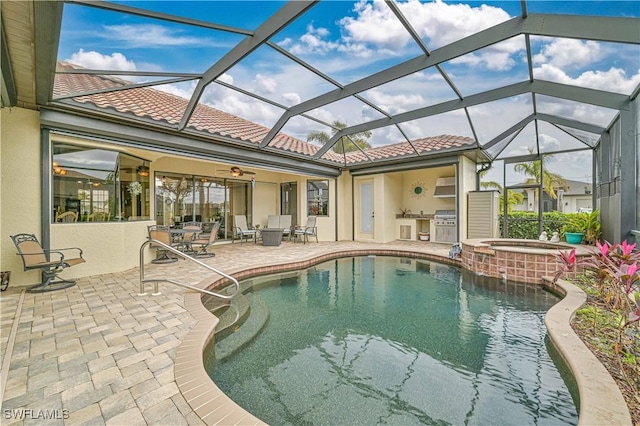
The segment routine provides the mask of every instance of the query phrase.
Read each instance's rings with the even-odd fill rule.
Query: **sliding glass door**
[[[213,223],[220,222],[219,239],[231,239],[233,235],[233,215],[239,214],[247,216],[247,223],[252,223],[252,186],[250,182],[238,180],[224,179],[202,176],[190,176],[156,172],[155,182],[156,194],[156,222],[160,225],[179,227],[185,222],[194,221],[202,223],[205,232],[212,227]]]

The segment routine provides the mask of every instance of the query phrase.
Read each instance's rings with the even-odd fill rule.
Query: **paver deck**
[[[139,296],[139,269],[135,268],[124,272],[80,278],[76,287],[44,294],[24,293],[24,287],[11,286],[0,297],[0,350],[2,370],[2,424],[55,424],[159,425],[204,424],[179,390],[174,375],[174,362],[179,344],[198,322],[198,315],[190,311],[185,304],[185,296],[190,290],[168,284],[160,284],[161,295]],[[298,262],[341,251],[376,249],[410,251],[447,258],[450,244],[398,241],[385,244],[357,242],[327,242],[302,244],[285,241],[279,246],[264,246],[250,242],[214,246],[215,257],[201,260],[226,273],[292,262]],[[163,276],[196,285],[217,278],[206,269],[182,260],[173,264],[148,266],[147,275]]]

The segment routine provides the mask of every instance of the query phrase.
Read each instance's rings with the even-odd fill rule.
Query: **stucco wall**
[[[348,171],[344,171],[336,180],[336,184],[338,196],[337,201],[338,230],[337,239],[341,241],[352,239],[353,220],[352,213],[352,176]]]
[[[20,233],[32,233],[41,238],[40,216],[41,212],[40,192],[41,178],[39,115],[36,111],[18,108],[1,108],[0,113],[1,119],[0,146],[1,186],[2,196],[0,200],[0,237],[1,257],[0,262],[2,271],[11,271],[11,285],[34,283],[34,271],[28,274],[22,271],[22,262],[16,254],[16,249],[9,236]]]

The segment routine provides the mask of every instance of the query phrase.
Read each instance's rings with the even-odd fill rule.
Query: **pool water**
[[[454,267],[422,260],[387,257],[357,257],[328,261],[296,274],[275,275],[254,280],[246,295],[253,304],[268,309],[268,321],[260,333],[242,349],[222,360],[215,360],[211,347],[205,355],[206,368],[214,382],[236,402],[261,420],[273,425],[356,425],[471,424],[564,425],[577,423],[577,412],[570,392],[547,350],[543,315],[558,299],[545,291],[520,284],[472,275]]]

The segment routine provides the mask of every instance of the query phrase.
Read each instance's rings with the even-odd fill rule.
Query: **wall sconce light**
[[[150,172],[149,171],[149,167],[142,165],[137,168],[137,172],[139,176],[145,177],[149,176]]]
[[[67,170],[61,167],[60,166],[57,162],[53,162],[52,166],[53,168],[53,173],[56,175],[65,175],[67,174]]]
[[[243,175],[242,170],[238,167],[232,167],[230,170],[230,175],[233,177],[238,177]]]

